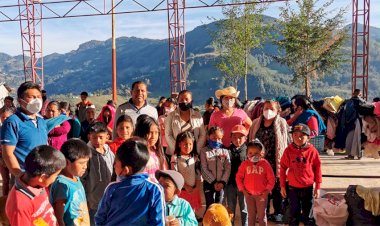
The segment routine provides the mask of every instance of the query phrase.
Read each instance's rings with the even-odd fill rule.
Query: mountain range
[[[45,88],[49,94],[64,94],[78,95],[81,91],[109,93],[111,88],[111,39],[104,41],[98,41],[94,40],[81,44],[78,49],[62,54],[54,53],[44,57]],[[150,97],[168,96],[170,88],[169,79],[169,57],[168,40],[158,40],[133,37],[119,37],[117,41],[117,76],[118,88],[122,94],[135,80],[144,80],[149,84]],[[193,91],[195,101],[199,104],[214,94],[215,90],[226,85],[226,81],[215,66],[219,59],[212,46],[212,39],[209,31],[217,29],[215,22],[200,26],[186,33],[187,68],[188,76],[187,88]],[[260,96],[267,98],[283,95],[291,96],[303,92],[302,84],[291,84],[292,75],[290,71],[285,67],[273,61],[269,56],[277,53],[277,47],[268,42],[262,49],[256,49],[251,52],[250,63],[255,65],[249,73],[248,82],[248,90],[249,98]],[[312,83],[312,93],[314,98],[338,95],[345,97],[350,97],[351,81],[351,39],[349,39],[343,49],[346,54],[348,62],[334,73]],[[377,89],[380,85],[380,28],[370,27],[369,97],[379,96]],[[23,81],[22,56],[11,56],[0,52],[0,81],[4,81],[15,88]],[[243,92],[243,84],[239,83],[239,89]],[[346,30],[351,34],[351,28],[349,24]]]

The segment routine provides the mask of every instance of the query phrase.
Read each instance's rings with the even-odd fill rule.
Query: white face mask
[[[268,120],[273,119],[275,117],[276,117],[277,114],[273,111],[271,110],[265,110],[263,113],[264,118]]]
[[[36,98],[34,99],[29,102],[28,103],[25,100],[21,99],[22,100],[26,103],[28,104],[26,105],[26,110],[33,114],[39,113],[42,108],[42,104],[43,105],[42,99],[38,98]]]
[[[223,99],[222,103],[223,105],[224,106],[228,108],[233,108],[235,105],[235,99],[231,98],[233,99]]]
[[[260,161],[261,157],[257,156],[251,156],[253,157],[249,158],[250,161],[254,163],[256,163]]]
[[[168,114],[174,111],[176,109],[172,108],[169,108],[165,107],[164,110],[165,113]]]

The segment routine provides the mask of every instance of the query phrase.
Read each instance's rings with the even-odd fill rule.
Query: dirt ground
[[[321,155],[322,164],[323,182],[321,188],[328,193],[335,193],[344,194],[346,189],[350,185],[361,185],[367,187],[376,188],[380,189],[380,179],[351,178],[339,177],[326,177],[332,175],[336,175],[369,176],[380,176],[380,159],[366,158],[365,157],[360,160],[345,160],[343,155],[333,156]],[[240,215],[238,212],[235,217],[236,220],[235,225],[237,226],[241,225],[240,220]],[[200,216],[203,216],[204,209],[196,213]],[[282,224],[275,224],[272,222],[268,222],[269,226],[280,225]],[[2,187],[2,180],[1,185]]]

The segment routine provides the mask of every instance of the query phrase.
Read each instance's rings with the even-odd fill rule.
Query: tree
[[[310,97],[311,95],[311,81],[322,77],[327,73],[331,72],[339,67],[343,62],[348,61],[344,58],[342,47],[347,37],[347,31],[343,29],[344,21],[344,16],[346,9],[341,8],[334,15],[329,18],[336,11],[327,11],[328,7],[332,4],[334,0],[330,0],[322,5],[321,7],[316,9],[318,0],[298,0],[297,5],[298,9],[293,9],[287,1],[286,6],[281,8],[282,13],[280,14],[279,25],[278,29],[281,37],[278,41],[275,41],[279,48],[280,54],[274,57],[277,61],[289,67],[293,72],[293,82],[303,81],[305,89],[305,94]]]
[[[217,22],[217,32],[213,34],[213,45],[216,52],[220,54],[220,61],[216,66],[218,70],[222,72],[224,78],[236,88],[239,81],[243,76],[245,79],[245,100],[247,100],[247,78],[248,72],[252,67],[249,63],[250,52],[254,48],[259,48],[269,33],[269,25],[265,24],[264,25],[262,13],[265,8],[256,4],[244,4],[246,5],[229,6],[223,7],[222,12],[226,19]],[[234,0],[233,3],[243,3],[243,0]]]

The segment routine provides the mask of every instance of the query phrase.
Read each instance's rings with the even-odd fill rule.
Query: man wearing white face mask
[[[236,107],[236,99],[239,95],[240,91],[238,91],[233,87],[229,87],[215,91],[215,96],[221,100],[222,105],[222,109],[217,112],[213,112],[210,118],[209,128],[216,126],[222,128],[225,134],[230,134],[232,129],[236,125],[243,125],[248,131],[252,123],[251,119],[248,116],[244,111],[244,110]],[[222,142],[225,147],[229,147],[231,143],[231,136],[224,136]]]
[[[271,165],[272,169],[276,176],[276,181],[274,189],[273,189],[269,198],[273,200],[274,214],[269,217],[269,219],[274,221],[281,222],[282,220],[282,215],[283,215],[281,206],[282,198],[280,192],[279,175],[280,177],[280,161],[284,151],[288,144],[288,126],[286,120],[282,118],[279,114],[281,110],[280,104],[276,101],[272,100],[266,100],[263,105],[263,115],[253,121],[252,126],[249,133],[249,142],[255,139],[259,139],[263,144],[265,148],[266,152],[265,158]]]
[[[24,169],[24,164],[26,156],[30,153],[33,148],[40,145],[47,144],[48,138],[47,126],[43,118],[38,114],[42,107],[42,97],[39,85],[32,82],[26,82],[21,84],[17,91],[18,102],[20,106],[15,113],[10,117],[7,120],[4,124],[1,130],[1,142],[3,149],[3,157],[8,168],[13,175],[17,177]]]

